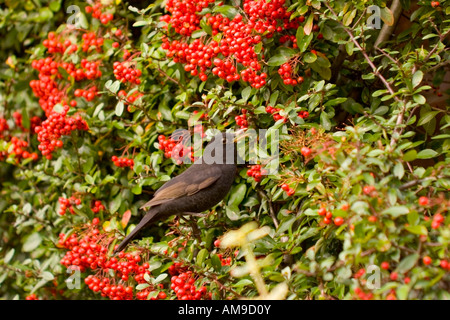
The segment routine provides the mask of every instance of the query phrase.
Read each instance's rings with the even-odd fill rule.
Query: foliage
[[[218,1],[157,1],[148,5],[109,0],[93,3],[39,0],[31,2],[6,1],[0,16],[1,51],[0,106],[0,227],[2,233],[0,255],[0,295],[7,299],[94,299],[98,298],[173,299],[234,299],[255,297],[285,299],[449,299],[449,229],[450,145],[448,93],[439,89],[448,73],[449,1],[400,1],[409,19],[387,40],[385,31],[370,28],[371,4],[379,7],[384,29],[400,17],[385,1],[272,0]],[[204,217],[171,217],[150,227],[118,257],[110,255],[115,245],[136,225],[143,213],[140,208],[161,185],[190,165],[171,158],[175,144],[167,140],[176,129],[188,129],[211,137],[210,129],[267,129],[267,141],[279,140],[279,169],[275,174],[266,167],[276,154],[269,154],[257,164],[241,165],[231,193]],[[81,286],[73,288],[67,279],[78,275],[73,266],[80,267]],[[79,15],[66,9],[72,4],[81,8]]]

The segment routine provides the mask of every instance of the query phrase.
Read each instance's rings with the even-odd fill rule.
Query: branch
[[[401,2],[400,0],[393,0],[392,4],[390,9],[393,14],[394,18],[394,23],[391,25],[384,24],[374,44],[374,47],[378,49],[379,45],[383,42],[387,41],[393,32],[400,16],[402,11],[402,7]]]
[[[400,186],[399,185],[399,190],[404,190],[412,187],[416,185],[421,184],[426,181],[431,180],[441,179],[444,178],[450,178],[450,176],[440,175],[441,176],[432,177],[428,177],[421,179],[412,180]]]

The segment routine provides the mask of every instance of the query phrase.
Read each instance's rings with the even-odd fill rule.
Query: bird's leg
[[[200,245],[201,242],[201,234],[200,230],[197,225],[196,221],[190,220],[192,219],[187,219],[183,216],[180,217],[187,222],[190,226],[193,232],[194,237],[195,237]]]

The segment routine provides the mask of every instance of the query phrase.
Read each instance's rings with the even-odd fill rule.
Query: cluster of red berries
[[[41,126],[36,126],[35,131],[38,135],[37,139],[40,143],[38,147],[42,154],[44,156],[48,159],[52,159],[52,152],[57,148],[61,148],[63,145],[63,141],[59,139],[64,135],[70,135],[73,130],[88,130],[88,126],[85,120],[79,115],[68,117],[67,114],[69,107],[64,105],[63,111],[60,113],[56,111],[51,112],[47,119],[42,122]]]
[[[290,29],[298,29],[300,22],[304,22],[304,17],[301,16],[291,19],[291,15],[294,11],[287,11],[284,5],[286,0],[273,0],[269,2],[256,0],[245,0],[243,6],[244,10],[249,17],[249,26],[257,32],[261,34],[268,32],[268,37],[272,37],[275,32],[279,32]]]
[[[282,109],[280,108],[275,108],[271,106],[267,106],[265,109],[267,113],[272,114],[274,121],[283,120],[283,122],[287,122],[289,118],[281,116],[279,113]]]
[[[212,69],[212,73],[220,78],[224,79],[228,82],[231,82],[236,81],[240,79],[240,74],[236,73],[237,69],[233,62],[231,58],[226,60],[222,60],[216,57],[213,61],[214,66],[216,66]]]
[[[232,258],[230,257],[232,256],[224,257],[223,254],[219,253],[217,255],[219,258],[222,266],[227,266],[231,265]]]
[[[141,70],[136,68],[127,61],[121,62],[117,61],[113,64],[115,78],[124,83],[127,82],[133,83],[139,85],[142,81],[138,78],[141,76],[142,72]]]
[[[106,13],[101,10],[104,9],[102,2],[103,1],[97,1],[96,5],[90,6],[86,6],[84,11],[88,14],[92,14],[92,17],[100,20],[101,23],[105,25],[109,23],[109,22],[113,20],[114,16],[112,13]]]
[[[214,3],[214,0],[208,0],[204,1],[192,0],[187,1],[179,0],[168,0],[166,3],[166,10],[172,14],[170,15],[165,15],[161,17],[161,21],[164,21],[169,24],[170,23],[174,29],[176,33],[185,36],[190,36],[195,30],[199,29],[200,22],[201,18],[197,13],[202,11],[205,8],[211,3]]]
[[[137,293],[136,294],[136,298],[139,300],[148,300],[149,298],[148,299],[149,294],[156,290],[154,289],[149,287],[145,289],[144,289]],[[160,291],[157,295],[152,295],[150,298],[150,300],[162,300],[166,299],[167,295],[164,291]]]
[[[102,72],[99,69],[100,62],[98,61],[89,61],[86,59],[82,59],[81,62],[81,67],[85,69],[84,74],[85,78],[89,80],[91,80],[99,78],[102,76]]]
[[[112,160],[117,167],[130,167],[132,170],[134,166],[134,160],[131,158],[122,157],[112,156],[111,160]]]
[[[23,149],[28,147],[28,142],[20,139],[16,137],[12,137],[10,141],[11,143],[11,147],[9,150],[9,155],[14,156],[17,161],[21,161],[19,160],[23,159],[32,158],[35,162],[38,158],[38,157],[37,153],[31,153]]]
[[[229,82],[236,81],[240,79],[250,83],[251,87],[260,88],[266,84],[267,73],[261,72],[261,63],[254,48],[262,42],[262,35],[268,38],[272,37],[274,33],[289,29],[297,29],[301,20],[298,18],[290,19],[291,14],[284,6],[285,0],[275,0],[268,3],[261,1],[246,0],[243,6],[245,16],[238,14],[232,20],[220,14],[214,15],[207,12],[204,16],[212,32],[212,37],[222,32],[222,37],[218,41],[206,39],[207,41],[196,39],[189,43],[176,40],[171,41],[167,38],[163,39],[162,48],[168,51],[167,56],[172,57],[173,61],[185,64],[185,70],[194,76],[198,76],[202,81],[206,81],[208,77],[207,71],[212,68],[211,73]],[[187,1],[175,0],[168,0],[165,9],[171,14],[163,16],[161,20],[172,26],[177,34],[184,36],[189,36],[195,31],[200,29],[200,22],[203,17],[200,12],[215,1],[209,0],[205,1],[191,0]],[[238,69],[238,63],[244,67],[239,73]],[[216,58],[219,54],[223,54],[223,59]]]
[[[298,47],[296,42],[297,42],[296,36],[294,35],[284,35],[279,38],[279,42],[283,44],[290,41],[292,42],[292,46],[294,49]],[[303,20],[302,22],[304,21],[304,17],[302,15]]]
[[[27,295],[25,299],[28,300],[39,300],[39,299],[36,294],[32,293],[34,294]]]
[[[333,219],[333,215],[331,211],[327,210],[325,205],[321,205],[319,209],[318,210],[318,215],[324,217],[323,221],[325,224],[329,224],[333,221],[336,226],[339,226],[343,224],[344,223],[344,219],[342,217],[338,216]],[[342,209],[347,208],[348,210],[348,206],[346,203],[346,207],[342,207]]]
[[[93,32],[83,33],[82,38],[83,42],[82,43],[82,52],[88,52],[92,46],[97,52],[102,52],[102,47],[104,43],[104,39],[100,37],[98,39],[95,32]]]
[[[138,283],[145,283],[144,275],[150,275],[149,262],[143,262],[141,255],[134,253],[129,253],[119,252],[117,256],[108,257],[108,246],[111,241],[106,234],[100,232],[98,228],[94,224],[81,234],[74,233],[68,237],[61,233],[59,236],[59,246],[68,250],[65,255],[61,260],[61,264],[67,267],[74,265],[79,267],[82,272],[89,270],[98,271],[97,274],[106,273],[110,270],[114,271],[116,278],[124,282],[133,279]],[[97,276],[90,275],[85,280],[85,282],[93,292],[99,292],[105,297],[112,299],[133,299],[133,290],[131,286],[111,283],[111,279]],[[136,294],[137,299],[143,298],[143,294]],[[160,295],[159,298],[163,298],[164,295]]]
[[[299,111],[298,114],[299,117],[303,119],[305,119],[309,117],[309,112],[307,111]]]
[[[112,282],[110,278],[106,277],[90,275],[85,278],[84,282],[88,287],[91,290],[95,292],[101,292],[101,295],[108,298],[112,300],[133,300],[133,286],[125,286],[121,284],[116,285]]]
[[[369,292],[369,293],[364,292],[361,288],[357,287],[354,290],[355,293],[360,300],[372,300],[374,297],[373,293]]]
[[[39,80],[31,80],[29,84],[32,89],[34,93],[39,99],[39,103],[41,107],[44,111],[46,115],[51,113],[55,104],[60,103],[64,95],[63,91],[58,90],[58,84],[54,80],[52,76],[58,74],[58,63],[50,57],[46,58],[37,60],[33,60],[31,65],[35,69],[39,71]]]
[[[281,186],[281,189],[286,192],[287,195],[290,196],[294,195],[295,191],[295,189],[290,187],[287,183],[283,183]]]
[[[105,210],[105,207],[100,200],[92,200],[91,203],[91,210],[95,213],[97,213],[101,211]]]
[[[439,7],[440,3],[439,1],[431,1],[431,5],[434,9],[435,8]]]
[[[219,258],[222,266],[227,266],[231,265],[232,258],[230,257],[232,256],[224,257],[222,253],[218,253],[217,255]],[[216,247],[220,247],[220,239],[216,239],[214,242],[214,246]],[[239,252],[239,250],[236,250],[234,253],[235,256],[237,256]]]
[[[92,101],[98,94],[98,89],[95,85],[87,89],[76,89],[74,92],[74,96],[77,97],[82,97],[86,99],[88,101]]]
[[[442,214],[438,213],[436,213],[433,217],[433,218],[431,226],[434,229],[438,229],[440,226],[444,221],[445,220]]]
[[[375,186],[371,185],[367,185],[363,187],[363,193],[370,196],[374,196],[376,192],[376,190]]]
[[[0,138],[4,138],[4,132],[9,130],[9,126],[6,119],[1,117],[0,118]]]
[[[69,198],[60,197],[59,200],[59,202],[60,206],[58,214],[62,216],[66,214],[67,208],[71,214],[75,214],[75,212],[73,208],[73,206],[79,206],[81,203],[81,199],[74,197],[76,196],[72,196]]]
[[[281,65],[278,70],[278,73],[281,77],[283,79],[283,83],[286,85],[290,85],[295,86],[295,85],[303,83],[304,79],[302,76],[297,76],[293,75],[293,68],[290,63],[289,64],[288,62]]]
[[[188,147],[183,145],[182,141],[178,142],[172,138],[168,138],[163,135],[159,135],[158,137],[159,149],[164,151],[164,156],[167,158],[172,158],[177,164],[181,164],[186,161],[187,156],[193,163],[195,160],[193,152],[193,146]]]
[[[43,41],[43,44],[47,49],[49,53],[64,53],[67,49],[69,54],[75,52],[78,48],[76,44],[72,44],[72,42],[68,39],[67,39],[62,42],[59,42],[63,40],[53,32],[49,32],[48,34],[48,38]]]
[[[171,278],[171,283],[170,288],[174,291],[176,295],[179,300],[192,300],[211,299],[211,293],[207,293],[207,289],[204,285],[197,290],[194,284],[195,282],[195,276],[192,271],[187,270],[183,267],[181,263],[175,263],[169,267],[169,273],[172,277]]]
[[[241,112],[243,114],[235,116],[235,120],[237,125],[240,126],[241,129],[245,129],[248,128],[247,114],[247,110],[246,109],[242,109]]]
[[[20,128],[23,132],[27,132],[28,130],[23,126],[22,119],[22,115],[20,112],[16,111],[14,113],[13,111],[13,116],[16,126]],[[38,116],[33,116],[30,120],[30,131],[31,133],[35,133],[34,131],[36,127],[40,125],[42,121]],[[1,118],[0,121],[0,132],[2,131],[1,128]]]
[[[253,177],[256,182],[260,182],[262,178],[263,175],[267,175],[267,170],[261,168],[261,165],[252,165],[247,171],[247,176],[252,177]]]
[[[440,267],[444,269],[445,270],[450,271],[450,262],[444,259],[440,260]]]
[[[144,95],[144,94],[138,91],[135,91],[128,95],[126,91],[125,90],[121,90],[118,92],[118,96],[126,100],[125,104],[131,103],[132,104],[138,99]]]

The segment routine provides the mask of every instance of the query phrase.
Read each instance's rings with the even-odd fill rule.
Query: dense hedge
[[[448,105],[448,45],[450,4],[446,1],[363,1],[247,0],[229,1],[169,0],[152,3],[113,1],[42,1],[5,1],[0,10],[0,69],[0,296],[6,299],[229,299],[260,297],[270,299],[450,299],[449,264],[450,115]],[[140,208],[164,182],[183,171],[198,154],[180,144],[172,133],[181,128],[210,139],[213,130],[264,129],[268,143],[279,143],[277,173],[267,170],[278,153],[261,149],[259,163],[241,164],[231,193],[204,217],[171,217],[150,227],[123,252],[114,257],[110,252],[143,216]]]

